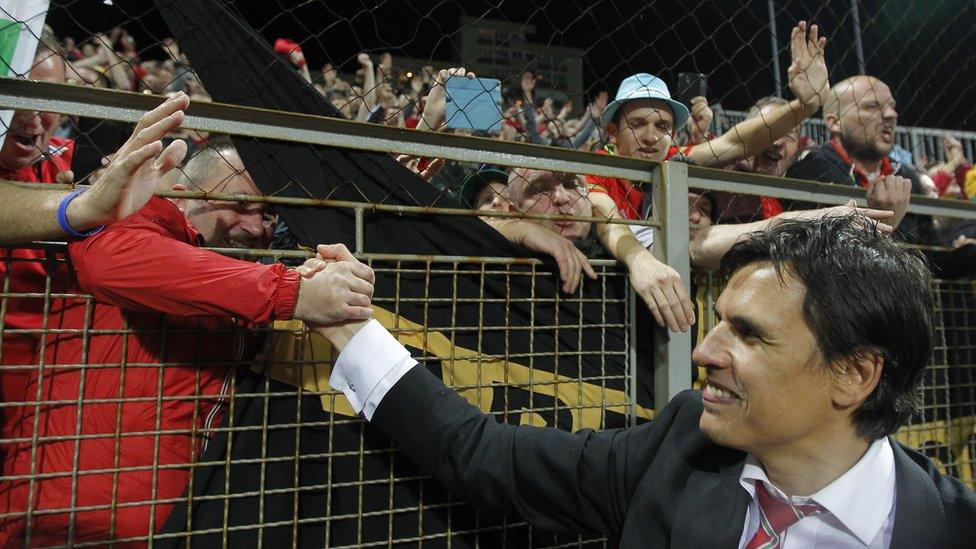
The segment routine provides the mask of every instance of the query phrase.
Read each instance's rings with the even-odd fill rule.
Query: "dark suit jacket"
[[[602,532],[625,547],[737,547],[750,499],[738,482],[746,454],[711,443],[698,428],[702,407],[699,391],[683,391],[651,421],[633,429],[569,433],[555,429],[502,424],[475,408],[419,365],[411,370],[387,393],[370,422],[401,445],[400,449],[454,493],[485,509],[520,516],[539,529],[560,532]],[[976,495],[956,479],[940,475],[926,457],[893,442],[897,478],[896,519],[892,548],[976,547]]]

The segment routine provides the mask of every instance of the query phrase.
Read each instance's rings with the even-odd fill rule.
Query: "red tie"
[[[760,528],[746,546],[746,549],[780,549],[783,535],[789,527],[804,517],[816,515],[826,510],[816,503],[792,505],[776,498],[769,493],[762,481],[756,481],[757,497],[760,510]]]

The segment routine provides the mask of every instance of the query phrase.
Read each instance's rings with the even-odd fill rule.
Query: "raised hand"
[[[827,41],[825,37],[820,37],[818,25],[811,25],[807,34],[807,25],[806,21],[801,21],[792,29],[790,47],[792,62],[788,70],[789,85],[796,97],[802,104],[821,107],[826,100],[830,85],[828,71],[824,56],[824,49]]]
[[[595,119],[599,119],[604,111],[609,100],[609,95],[607,91],[602,91],[597,94],[595,99],[588,105],[589,115]]]
[[[426,98],[426,105],[421,117],[421,122],[417,125],[420,130],[429,129],[433,131],[438,131],[443,127],[446,114],[446,83],[450,78],[459,77],[475,78],[475,74],[462,67],[441,69],[436,75]]]
[[[964,155],[961,142],[956,138],[949,136],[945,136],[942,141],[943,149],[945,154],[946,166],[950,171],[955,170],[958,166],[966,164],[966,159]]]
[[[542,114],[544,120],[552,120],[555,118],[555,114],[553,111],[554,101],[552,97],[547,97],[543,102],[541,109]]]
[[[535,76],[531,72],[525,71],[521,75],[520,85],[523,92],[525,92],[530,95],[535,88],[536,82]]]
[[[706,98],[702,96],[697,96],[691,99],[690,110],[691,118],[688,124],[688,130],[692,144],[705,142],[709,139],[708,135],[711,125],[713,117],[713,113],[709,106]]]
[[[567,100],[561,107],[559,112],[556,118],[560,120],[565,120],[568,116],[572,110],[573,104],[571,100]]]
[[[879,178],[870,184],[867,190],[867,203],[869,207],[894,212],[889,223],[893,228],[897,228],[906,213],[909,204],[912,188],[911,180],[897,175],[890,175]]]
[[[185,119],[183,111],[189,104],[189,97],[181,92],[141,117],[132,135],[112,157],[105,169],[99,172],[90,190],[80,196],[70,204],[67,212],[69,223],[73,226],[97,226],[115,222],[141,209],[153,194],[161,176],[181,163],[186,154],[187,144],[181,140],[174,140],[164,151],[160,140],[181,125]]]

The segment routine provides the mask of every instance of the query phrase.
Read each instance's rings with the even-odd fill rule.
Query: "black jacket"
[[[852,166],[841,158],[828,141],[818,149],[811,151],[803,158],[792,165],[786,172],[786,177],[811,180],[849,186],[859,186],[852,176]],[[926,215],[907,214],[897,229],[897,235],[904,241],[911,244],[933,245],[937,243],[931,217]],[[924,189],[916,172],[905,164],[900,164],[893,174],[911,179],[913,194],[924,194]]]
[[[735,547],[741,535],[750,498],[738,482],[746,454],[711,443],[698,428],[702,408],[700,392],[683,391],[651,421],[633,429],[569,433],[554,429],[502,424],[472,406],[419,365],[407,373],[382,400],[371,423],[399,444],[400,450],[432,474],[451,491],[483,508],[523,517],[531,524],[548,531],[605,533],[624,547]],[[927,458],[892,441],[895,456],[897,496],[892,548],[945,547],[972,547],[976,538],[976,495],[958,480],[940,475]]]

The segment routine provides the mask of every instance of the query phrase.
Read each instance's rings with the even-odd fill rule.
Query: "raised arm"
[[[364,73],[364,83],[363,81],[361,104],[357,112],[357,120],[362,121],[367,121],[377,103],[377,88],[375,74],[372,61],[367,53],[361,53],[356,57]]]
[[[536,83],[535,75],[525,70],[521,75],[520,84],[524,101],[524,109],[520,112],[523,122],[524,138],[529,142],[537,144],[547,144],[547,140],[538,134],[538,120],[534,106],[534,90]]]
[[[868,222],[877,223],[878,230],[887,234],[893,233],[893,228],[890,224],[894,214],[888,210],[857,207],[855,201],[851,200],[847,205],[811,210],[803,210],[784,212],[769,219],[749,223],[712,225],[699,230],[690,244],[690,258],[692,266],[708,270],[713,270],[719,267],[722,257],[737,241],[751,233],[765,230],[786,219],[812,219],[831,216],[860,215]]]
[[[183,110],[189,105],[189,99],[185,94],[179,93],[142,117],[129,140],[120,148],[105,171],[97,176],[92,186],[67,204],[65,218],[69,227],[79,233],[113,223],[139,210],[153,194],[160,176],[180,164],[186,153],[186,144],[178,139],[163,150],[160,139],[180,126],[184,118]],[[71,191],[30,189],[11,183],[2,183],[0,187],[0,243],[9,244],[49,238],[63,238],[68,236],[58,221],[59,206]]]
[[[789,69],[790,87],[797,98],[777,108],[768,115],[746,120],[736,125],[721,136],[694,147],[688,154],[689,158],[698,165],[709,167],[718,167],[759,154],[774,142],[800,125],[804,119],[816,113],[822,106],[829,90],[828,72],[824,58],[825,38],[819,36],[818,25],[811,25],[808,36],[806,21],[801,21],[793,29],[791,36],[791,47],[792,63]]]
[[[446,110],[446,84],[449,79],[455,77],[466,77],[472,80],[476,75],[462,67],[441,69],[434,77],[430,89],[426,97],[426,105],[417,126],[418,130],[440,131],[445,124]]]
[[[578,149],[585,144],[597,126],[597,122],[606,106],[608,99],[608,95],[605,91],[599,93],[596,99],[588,105],[579,121],[579,129],[575,135],[571,138],[571,144],[574,149]]]
[[[372,269],[356,260],[344,245],[319,246],[319,252],[324,259],[321,266],[307,273],[286,268],[283,264],[264,265],[238,260],[196,247],[180,239],[182,229],[160,215],[162,199],[156,197],[143,211],[91,238],[70,243],[68,249],[80,287],[100,301],[131,311],[153,312],[183,316],[214,316],[231,317],[254,324],[261,324],[280,319],[299,319],[319,326],[370,318],[374,276]]]

